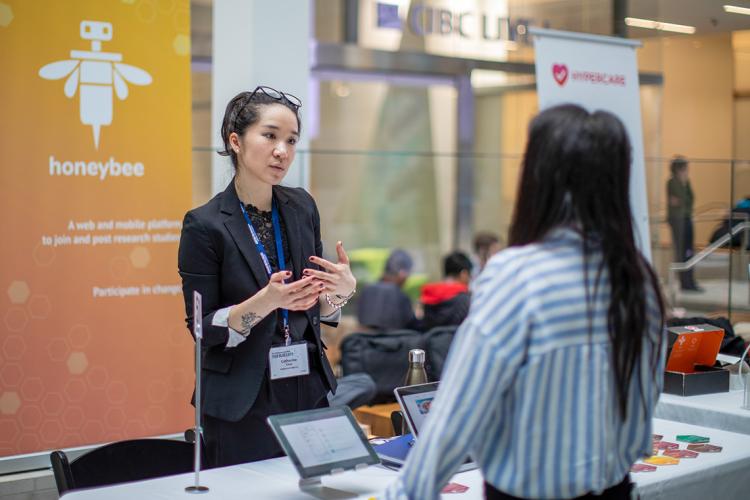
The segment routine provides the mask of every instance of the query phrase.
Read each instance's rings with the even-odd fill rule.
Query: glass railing
[[[665,295],[677,312],[692,316],[723,315],[736,321],[750,317],[750,290],[748,250],[750,233],[750,162],[745,160],[715,160],[690,158],[688,170],[694,199],[692,216],[693,240],[693,253],[685,253],[680,238],[686,231],[684,219],[674,212],[669,218],[667,184],[670,177],[670,159],[649,159],[646,163],[653,263],[664,287]]]
[[[414,257],[416,277],[409,290],[415,299],[420,282],[441,278],[441,257],[456,248],[471,251],[470,234],[480,230],[496,233],[505,241],[511,219],[521,164],[519,154],[481,154],[465,155],[453,153],[361,151],[307,151],[298,151],[295,168],[302,169],[320,212],[323,244],[330,258],[337,240],[344,241],[346,248],[355,255],[355,269],[362,283],[377,279],[389,249],[398,247],[407,250]],[[680,259],[677,255],[667,208],[667,183],[670,177],[669,158],[653,158],[646,161],[646,178],[649,207],[652,262],[662,284],[665,296],[678,313],[700,316],[715,314],[727,316],[750,315],[750,281],[748,277],[750,229],[738,225],[750,219],[750,161],[689,159],[689,177],[694,197],[693,216],[693,259]],[[194,204],[204,203],[210,196],[212,150],[197,148],[194,152]],[[459,190],[458,175],[466,167],[473,172],[469,189]],[[733,244],[710,244],[734,229]],[[685,275],[693,274],[698,290],[683,289]],[[469,203],[470,209],[459,209]]]

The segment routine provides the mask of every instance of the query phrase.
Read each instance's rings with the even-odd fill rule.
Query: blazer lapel
[[[304,268],[302,243],[298,215],[293,203],[281,187],[274,186],[273,190],[274,196],[277,200],[280,214],[285,223],[293,271],[295,279],[300,279],[302,270]]]
[[[240,252],[248,264],[260,288],[266,286],[269,281],[268,275],[262,260],[254,244],[249,230],[239,205],[240,201],[236,193],[234,179],[226,189],[222,198],[221,211],[228,216],[224,221],[224,225],[236,244]]]

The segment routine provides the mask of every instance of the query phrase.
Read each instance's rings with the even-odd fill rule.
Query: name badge
[[[274,380],[305,375],[310,374],[309,365],[309,359],[308,355],[307,342],[303,341],[294,343],[287,346],[276,346],[271,348],[269,354],[269,359],[270,379]]]

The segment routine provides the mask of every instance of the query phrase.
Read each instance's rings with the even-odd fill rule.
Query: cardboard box
[[[720,328],[706,324],[676,327],[668,328],[668,344],[667,361],[664,382],[664,392],[682,396],[691,396],[729,391],[729,371],[714,366],[725,332]]]

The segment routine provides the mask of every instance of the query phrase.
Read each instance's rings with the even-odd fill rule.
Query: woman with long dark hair
[[[487,498],[630,498],[630,465],[652,451],[651,417],[660,392],[663,369],[663,305],[656,276],[636,246],[629,203],[630,145],[625,128],[613,114],[600,111],[591,113],[576,105],[563,105],[546,110],[532,120],[509,240],[509,248],[495,255],[479,277],[469,316],[459,329],[424,431],[395,484],[389,488],[387,498],[437,499],[443,486],[469,453],[479,463],[484,477]]]

